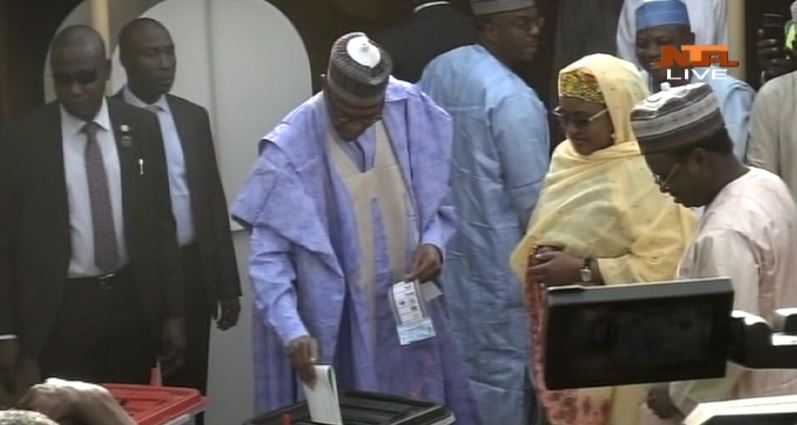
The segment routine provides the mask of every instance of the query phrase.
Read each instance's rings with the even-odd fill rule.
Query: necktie
[[[100,148],[97,141],[97,132],[100,128],[98,124],[91,122],[85,125],[82,130],[88,136],[84,154],[90,201],[94,238],[94,255],[96,267],[105,272],[114,272],[119,265],[119,257],[114,220],[110,197],[108,180]]]

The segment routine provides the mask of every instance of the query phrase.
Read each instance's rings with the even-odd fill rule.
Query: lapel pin
[[[143,158],[139,158],[138,160],[139,170],[140,175],[143,176],[144,174],[144,160]]]
[[[129,125],[123,124],[119,127],[121,134],[120,142],[122,146],[126,148],[130,148],[133,144],[133,140],[129,133],[130,133],[131,129]]]

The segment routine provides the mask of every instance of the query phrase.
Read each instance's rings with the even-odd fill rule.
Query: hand
[[[217,323],[218,329],[225,331],[235,326],[238,322],[241,308],[240,301],[237,297],[235,298],[227,299],[219,301],[220,314]]]
[[[106,389],[100,386],[88,383],[64,381],[59,379],[48,379],[46,383],[35,385],[20,402],[20,407],[42,413],[58,423],[79,423],[87,425],[131,425],[135,423]]]
[[[562,251],[558,251],[551,249],[540,249],[533,254],[529,260],[530,267],[527,270],[527,278],[539,283],[543,283],[547,286],[559,286],[577,284],[581,281],[581,275],[580,271],[584,265],[584,259],[582,259]]]
[[[669,419],[675,417],[681,418],[684,416],[674,404],[670,396],[668,384],[660,384],[655,386],[649,391],[647,399],[647,406],[661,419]]]
[[[7,340],[0,340],[0,387],[4,388],[7,392],[12,393],[16,392],[16,388],[17,384],[15,380],[15,375],[20,359],[20,353],[19,344],[17,339],[9,339]]]
[[[764,39],[765,35],[763,30],[759,28],[758,33],[759,39],[756,44],[756,48],[760,67],[764,70],[765,81],[787,73],[797,70],[797,58],[794,51],[784,46],[782,39]]]
[[[410,272],[404,277],[405,281],[409,282],[417,280],[422,283],[433,280],[440,275],[442,268],[442,256],[440,250],[435,246],[431,244],[424,244],[419,246],[415,253],[414,261]]]
[[[315,384],[316,380],[316,376],[314,367],[318,359],[318,345],[316,339],[308,335],[296,338],[289,342],[287,349],[287,354],[293,366],[297,371],[301,380],[306,384],[312,388]]]
[[[76,382],[69,382],[56,379],[48,379],[46,383],[34,385],[20,402],[20,407],[30,410],[37,411],[60,423],[66,420],[76,420],[81,418],[81,406],[83,399],[82,391],[108,392],[103,388],[92,384]]]
[[[163,375],[168,376],[180,369],[184,363],[184,355],[187,345],[185,333],[184,320],[181,318],[174,318],[168,320],[165,324],[163,330],[163,349],[160,357],[161,369]]]

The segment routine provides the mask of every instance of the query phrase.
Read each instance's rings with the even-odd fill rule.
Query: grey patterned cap
[[[508,12],[518,10],[534,7],[536,4],[534,0],[471,0],[471,5],[473,14],[478,16],[483,15],[488,15],[498,13]]]
[[[372,106],[382,102],[392,69],[392,60],[387,52],[361,32],[354,32],[342,36],[336,40],[332,47],[327,74],[328,89],[344,102],[353,106]]]
[[[720,110],[718,101],[710,86],[704,83],[681,86],[662,91],[647,98],[638,104],[631,112],[631,124],[641,149],[645,153],[667,152],[684,148],[702,141],[726,127]]]

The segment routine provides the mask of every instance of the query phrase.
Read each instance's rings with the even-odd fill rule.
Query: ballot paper
[[[312,422],[321,424],[334,425],[343,425],[338,393],[336,383],[334,368],[329,365],[315,365],[316,381],[315,385],[311,388],[307,385],[303,384],[304,391],[309,408]]]

